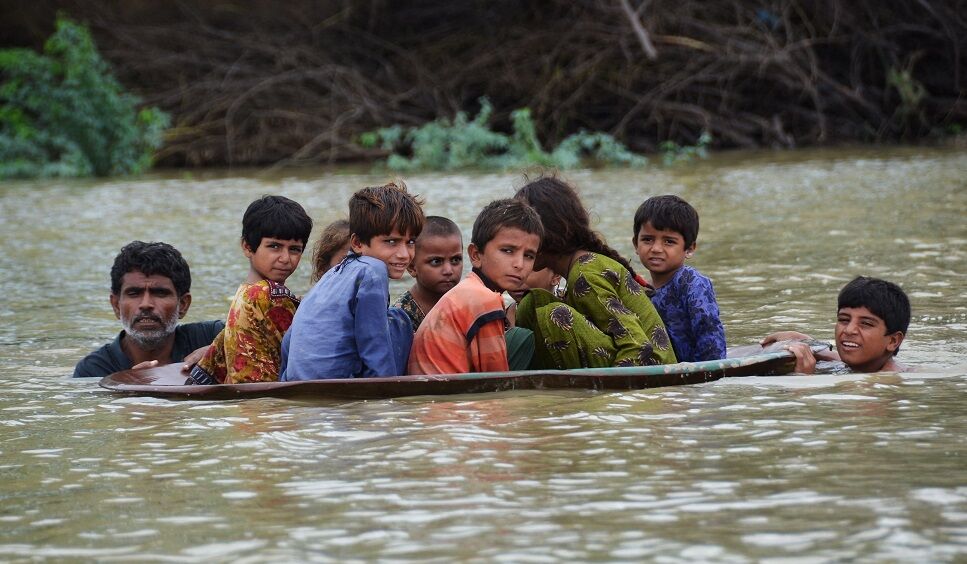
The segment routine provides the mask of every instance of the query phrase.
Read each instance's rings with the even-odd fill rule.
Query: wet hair
[[[540,217],[534,209],[525,202],[515,199],[501,199],[492,201],[482,209],[475,220],[472,230],[471,242],[482,252],[486,244],[494,238],[499,230],[503,228],[516,228],[528,233],[537,235],[543,241],[544,230]]]
[[[425,223],[419,238],[434,237],[443,237],[456,236],[462,238],[462,234],[457,224],[448,218],[440,216],[426,216]],[[419,239],[416,244],[419,245]]]
[[[615,250],[606,244],[602,236],[591,229],[589,215],[575,189],[563,180],[553,176],[544,176],[529,182],[517,191],[515,198],[525,201],[537,211],[544,228],[544,235],[540,252],[555,255],[565,255],[583,249],[607,256],[618,262],[635,277],[635,272],[628,261]]]
[[[337,251],[346,246],[350,238],[349,220],[340,219],[331,223],[324,229],[315,245],[313,252],[313,263],[314,269],[310,280],[315,283],[328,271],[332,259]]]
[[[111,292],[115,295],[120,295],[124,275],[130,272],[138,271],[147,276],[155,275],[168,277],[172,282],[179,297],[190,292],[191,278],[189,266],[179,251],[169,244],[161,242],[144,242],[136,240],[129,243],[122,248],[116,257],[111,270]]]
[[[401,179],[382,186],[363,188],[352,195],[349,202],[349,221],[351,234],[355,234],[361,243],[368,244],[374,236],[391,234],[396,228],[401,234],[408,234],[414,238],[419,236],[423,228],[425,218],[422,208],[423,201],[408,192],[405,184]]]
[[[906,335],[911,315],[911,308],[909,300],[904,291],[897,285],[891,282],[875,278],[860,276],[845,285],[839,293],[837,309],[864,307],[884,321],[888,335],[898,331]],[[899,347],[894,353],[899,352]]]
[[[697,212],[686,200],[674,195],[662,195],[646,199],[638,208],[634,217],[634,227],[633,240],[637,245],[637,239],[642,226],[650,222],[653,228],[657,230],[669,230],[677,232],[683,236],[686,250],[696,242],[699,229],[699,217]]]
[[[242,221],[242,238],[252,252],[256,251],[265,237],[275,238],[283,240],[297,240],[302,241],[304,245],[308,242],[312,227],[312,220],[301,205],[294,201],[283,196],[269,195],[265,195],[252,202],[245,211]]]

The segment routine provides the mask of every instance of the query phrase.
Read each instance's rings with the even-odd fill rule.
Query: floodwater
[[[352,191],[385,180],[385,175],[353,171],[159,173],[135,179],[6,183],[0,187],[2,222],[0,340],[0,561],[68,560],[210,562],[341,561],[627,561],[691,562],[964,561],[967,555],[967,155],[963,150],[896,148],[727,154],[681,167],[570,172],[608,241],[631,258],[632,214],[649,194],[676,193],[691,201],[702,215],[695,265],[715,282],[730,345],[749,344],[772,330],[795,328],[831,340],[837,290],[856,274],[898,281],[910,294],[914,316],[898,360],[918,368],[918,373],[733,378],[701,385],[628,392],[541,391],[369,401],[181,401],[119,396],[69,377],[75,361],[119,331],[108,302],[110,266],[118,249],[131,239],[164,240],[181,249],[192,265],[194,301],[186,322],[222,317],[247,268],[238,246],[240,217],[249,201],[266,192],[300,200],[321,227],[340,216]],[[510,196],[521,175],[503,174],[424,174],[407,177],[411,190],[425,196],[427,213],[452,217],[468,234],[476,212],[491,199]],[[300,294],[308,288],[309,259],[289,285]]]

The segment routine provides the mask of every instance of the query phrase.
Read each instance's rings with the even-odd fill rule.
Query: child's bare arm
[[[810,340],[813,338],[808,335],[794,331],[779,331],[766,336],[760,341],[760,345],[764,347],[779,341],[792,340]]]

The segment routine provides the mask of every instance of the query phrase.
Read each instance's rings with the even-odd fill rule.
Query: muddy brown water
[[[899,358],[921,371],[911,374],[756,377],[635,392],[534,391],[377,401],[290,400],[184,401],[118,396],[68,377],[76,360],[120,330],[108,303],[110,265],[118,249],[131,239],[166,240],[181,249],[192,265],[194,301],[187,321],[222,317],[247,267],[238,246],[240,215],[249,201],[264,193],[280,193],[302,202],[320,227],[340,216],[352,191],[387,177],[358,170],[251,171],[154,174],[132,180],[9,182],[0,187],[2,222],[0,348],[0,561],[54,560],[232,562],[370,560],[554,562],[559,561],[963,561],[967,552],[967,154],[961,150],[897,148],[726,154],[681,167],[570,172],[609,242],[631,257],[633,209],[648,195],[676,192],[694,204],[702,216],[695,266],[714,280],[730,345],[746,344],[775,329],[797,328],[829,340],[838,288],[859,273],[898,281],[911,296],[915,315]],[[468,233],[477,211],[493,198],[510,196],[521,176],[512,173],[412,174],[407,183],[427,200],[426,212],[451,217]],[[308,259],[289,284],[299,293],[308,289]]]

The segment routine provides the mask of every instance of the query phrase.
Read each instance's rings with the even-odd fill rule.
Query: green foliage
[[[658,146],[663,155],[663,163],[667,166],[673,165],[682,162],[688,162],[696,158],[706,158],[708,155],[708,147],[713,139],[708,132],[703,132],[700,136],[695,145],[691,145],[681,146],[673,141],[667,141],[663,142]]]
[[[100,56],[87,29],[62,17],[57,20],[55,33],[45,43],[43,55],[24,49],[0,49],[0,167],[0,178],[65,176],[114,175],[142,172],[151,166],[153,153],[161,144],[163,133],[169,122],[169,117],[157,108],[136,109],[140,100],[125,91],[112,75],[109,66]]]
[[[900,97],[901,103],[899,110],[903,116],[912,116],[918,112],[921,103],[926,96],[927,92],[923,85],[913,77],[908,70],[899,70],[894,67],[888,70],[888,83],[896,89]]]
[[[551,153],[544,150],[537,136],[535,125],[528,108],[519,109],[510,114],[514,132],[510,135],[490,130],[489,122],[494,109],[488,99],[480,98],[480,112],[471,120],[465,112],[458,112],[452,121],[442,118],[417,128],[405,128],[398,125],[363,134],[359,139],[360,145],[371,148],[379,144],[382,149],[393,152],[386,161],[388,168],[401,171],[422,170],[450,170],[470,167],[492,169],[520,168],[535,165],[565,169],[580,166],[588,161],[605,165],[642,166],[647,162],[645,158],[632,152],[607,133],[581,131],[566,138]],[[408,150],[411,156],[406,156],[401,152]]]

